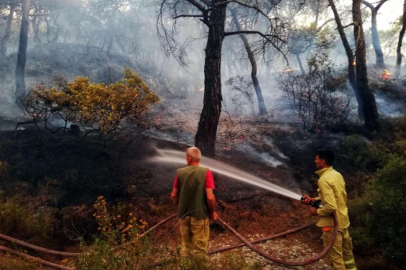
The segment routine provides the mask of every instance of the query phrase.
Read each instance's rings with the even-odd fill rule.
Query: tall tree
[[[307,29],[303,29],[299,30],[291,30],[288,35],[288,41],[289,39],[288,47],[288,51],[296,56],[296,59],[299,65],[302,75],[305,75],[306,73],[300,56],[306,52],[313,44],[314,39],[315,37],[315,33],[311,33],[314,31]]]
[[[25,74],[26,58],[26,54],[28,42],[29,22],[29,13],[31,4],[31,0],[23,0],[21,4],[22,6],[22,14],[20,34],[16,68],[15,73],[16,95],[17,100],[25,99],[26,95]]]
[[[260,115],[267,115],[267,111],[259,82],[257,76],[257,65],[254,53],[253,52],[247,38],[244,33],[239,35],[239,36],[243,43],[247,53],[247,55],[251,65],[251,76],[258,102],[259,110]],[[242,31],[242,29],[240,23],[238,19],[236,10],[234,9],[230,9],[234,24],[235,24],[237,31]]]
[[[0,42],[0,54],[4,56],[7,54],[7,44],[10,38],[11,34],[12,23],[14,14],[14,10],[15,10],[16,6],[15,4],[11,2],[9,5],[10,8],[9,13],[7,17],[7,22],[4,36],[3,37]]]
[[[335,5],[334,0],[328,0],[331,8],[333,12],[339,34],[348,59],[348,77],[350,84],[353,89],[356,96],[357,101],[358,105],[358,115],[361,120],[364,120],[363,103],[360,93],[358,89],[356,78],[356,68],[355,70],[356,63],[352,48],[351,47],[348,40],[343,27],[340,16]]]
[[[376,66],[379,68],[386,68],[384,61],[382,49],[378,31],[377,26],[377,16],[378,12],[381,7],[388,0],[383,0],[379,1],[377,5],[375,7],[369,2],[365,0],[362,0],[362,3],[368,7],[371,11],[371,26],[372,42],[376,57]]]
[[[363,24],[361,10],[361,0],[353,0],[352,11],[353,15],[354,31],[355,48],[356,64],[357,86],[363,101],[363,109],[365,121],[365,126],[370,132],[379,131],[379,117],[376,104],[375,98],[369,86],[367,74],[366,55],[365,41],[363,29]]]
[[[401,68],[402,56],[401,51],[403,39],[405,33],[406,27],[406,0],[404,2],[403,9],[402,26],[401,30],[399,34],[399,38],[397,48],[396,50],[397,54],[396,68],[395,77],[397,80],[399,77],[401,72]]]
[[[166,52],[175,56],[180,63],[185,63],[184,55],[185,47],[181,46],[179,51],[175,36],[177,32],[175,28],[171,31],[166,28],[166,21],[162,18],[165,11],[170,12],[174,19],[189,17],[198,18],[207,26],[208,30],[207,42],[205,51],[204,80],[205,87],[202,113],[201,114],[195,139],[195,145],[201,149],[203,154],[210,157],[215,157],[215,146],[218,122],[220,117],[222,97],[221,88],[221,54],[223,39],[227,36],[243,34],[253,34],[261,36],[260,45],[255,46],[260,50],[265,51],[270,48],[274,48],[279,49],[280,44],[284,42],[281,37],[284,33],[284,24],[278,19],[268,17],[268,13],[279,3],[279,0],[272,1],[232,0],[162,0],[160,12],[158,19],[158,34],[162,45]],[[268,21],[268,26],[265,32],[258,30],[247,30],[226,32],[225,28],[226,12],[229,5],[236,5],[247,10],[247,14],[253,15],[254,21],[260,16]],[[176,21],[170,25],[176,28]]]

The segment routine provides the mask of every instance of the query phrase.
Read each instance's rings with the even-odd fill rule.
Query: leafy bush
[[[367,169],[372,171],[376,170],[377,166],[383,161],[386,154],[385,147],[379,147],[374,143],[368,142],[365,138],[361,136],[356,134],[357,135],[351,135],[346,137],[342,145],[344,154],[348,156],[354,163],[357,166],[363,169]]]
[[[49,89],[39,86],[30,93],[22,106],[30,118],[35,125],[43,124],[45,128],[54,133],[62,129],[66,131],[68,123],[74,123],[85,132],[85,136],[91,132],[98,132],[103,135],[114,134],[128,130],[127,124],[131,123],[137,126],[144,124],[142,117],[151,105],[159,101],[159,99],[155,93],[151,92],[147,86],[137,74],[126,68],[123,73],[124,79],[111,85],[99,84],[93,84],[89,82],[89,78],[77,77],[73,83],[57,82],[57,87]],[[125,119],[126,125],[122,124]]]
[[[99,226],[98,228],[100,235],[96,237],[94,243],[88,247],[84,246],[84,251],[77,261],[76,264],[77,269],[101,270],[102,269],[143,269],[151,264],[152,248],[147,237],[138,238],[140,234],[145,231],[146,222],[135,217],[133,213],[128,211],[124,205],[119,205],[108,208],[104,198],[100,196],[94,205],[95,212],[94,215]]]
[[[373,234],[371,234],[370,227],[372,216],[372,204],[364,195],[364,197],[353,199],[355,200],[350,201],[348,206],[349,210],[349,215],[351,219],[351,235],[354,240],[354,250],[364,250],[368,249],[375,244],[375,239]]]
[[[37,207],[33,205],[28,198],[19,197],[5,198],[4,199],[3,192],[0,192],[0,230],[3,234],[22,239],[35,239],[40,241],[45,239],[49,239],[54,231],[57,222],[56,219],[56,209],[45,207]]]
[[[406,252],[406,222],[406,205],[405,201],[406,193],[406,158],[398,155],[391,155],[383,168],[378,171],[374,179],[367,184],[368,192],[368,198],[372,205],[372,213],[370,222],[371,232],[386,256],[390,257],[402,262],[406,262],[404,255]]]
[[[333,63],[328,58],[326,54],[312,56],[308,61],[308,73],[304,75],[293,72],[286,72],[279,80],[279,84],[282,91],[286,93],[291,100],[303,125],[303,129],[312,132],[319,132],[325,129],[331,129],[336,127],[345,123],[351,111],[352,111],[350,93],[346,83],[346,75],[337,73],[334,69]]]

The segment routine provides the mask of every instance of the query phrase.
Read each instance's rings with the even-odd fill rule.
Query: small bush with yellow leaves
[[[142,118],[145,112],[149,109],[151,105],[156,103],[160,100],[157,95],[149,89],[139,76],[127,67],[123,72],[124,80],[108,85],[101,83],[90,83],[89,78],[83,77],[77,77],[73,83],[57,82],[57,86],[49,89],[42,86],[37,86],[28,96],[24,104],[24,109],[29,115],[34,123],[50,123],[54,120],[62,120],[66,123],[58,128],[66,128],[68,122],[74,123],[86,130],[100,131],[104,134],[121,131],[123,128],[120,124],[124,119],[139,126],[143,124]],[[54,125],[44,125],[49,128],[54,127]]]

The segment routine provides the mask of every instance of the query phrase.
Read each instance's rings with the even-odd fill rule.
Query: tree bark
[[[11,35],[11,31],[12,23],[15,7],[15,5],[10,5],[10,12],[8,16],[7,17],[7,22],[4,36],[0,42],[0,51],[1,55],[5,56],[7,53],[7,42],[8,42]]]
[[[24,100],[26,97],[25,73],[26,59],[26,54],[28,42],[29,22],[29,15],[31,0],[23,0],[22,5],[22,16],[20,34],[19,45],[17,59],[17,63],[15,73],[16,95],[16,99],[19,101]]]
[[[403,10],[402,27],[399,36],[399,38],[396,52],[397,52],[396,70],[395,74],[395,78],[398,79],[400,77],[401,69],[402,56],[401,51],[403,39],[405,33],[406,27],[406,0],[404,2]]]
[[[352,13],[353,11],[354,33],[354,37],[356,48],[356,53],[355,55],[357,60],[356,67],[357,86],[363,101],[363,109],[365,120],[365,128],[372,132],[379,131],[379,117],[375,100],[375,98],[368,84],[366,57],[365,41],[362,22],[361,7],[361,0],[353,0]]]
[[[296,58],[298,62],[302,75],[305,76],[306,74],[306,73],[303,66],[302,62],[300,58],[300,53],[295,54],[296,56]]]
[[[267,111],[259,82],[257,78],[257,65],[256,60],[254,54],[251,49],[251,47],[245,35],[244,34],[240,34],[239,36],[243,42],[252,68],[251,71],[251,76],[252,80],[255,90],[258,102],[259,110],[260,115],[267,115]],[[235,9],[231,9],[231,13],[232,17],[237,29],[237,31],[241,31],[241,26],[239,22],[236,13]]]
[[[206,54],[204,70],[205,78],[204,82],[205,86],[203,108],[199,121],[197,133],[195,139],[195,144],[201,151],[203,155],[210,157],[215,157],[215,145],[217,132],[217,128],[221,112],[222,93],[221,92],[221,53],[224,34],[226,11],[227,4],[223,4],[213,9],[209,16],[209,28],[207,44],[205,51]],[[223,1],[221,0],[213,0],[214,5]]]
[[[352,50],[347,38],[340,18],[335,5],[334,0],[328,0],[331,8],[334,14],[334,17],[337,25],[337,29],[339,33],[341,39],[347,56],[348,62],[348,77],[350,84],[353,89],[356,96],[357,101],[358,105],[358,115],[360,120],[364,121],[363,104],[362,99],[357,86],[355,64],[356,66],[355,58]]]
[[[377,27],[377,14],[379,9],[386,0],[381,1],[376,7],[364,0],[362,0],[362,3],[371,9],[372,14],[371,17],[371,26],[372,42],[376,57],[376,66],[379,68],[386,68],[386,66],[384,62],[384,59]]]
[[[34,42],[38,44],[42,44],[42,41],[40,37],[40,33],[39,26],[40,24],[39,17],[34,17],[32,21],[32,26],[34,34]]]

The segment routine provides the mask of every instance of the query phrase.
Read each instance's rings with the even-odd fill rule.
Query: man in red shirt
[[[199,166],[201,157],[201,153],[199,149],[195,147],[191,147],[186,150],[186,160],[188,166],[177,170],[171,196],[172,201],[178,206],[178,216],[180,220],[181,245],[180,256],[185,257],[191,256],[207,258],[207,253],[209,234],[209,218],[217,221],[218,215],[215,211],[216,200],[213,193],[214,185],[213,173],[207,168]]]

